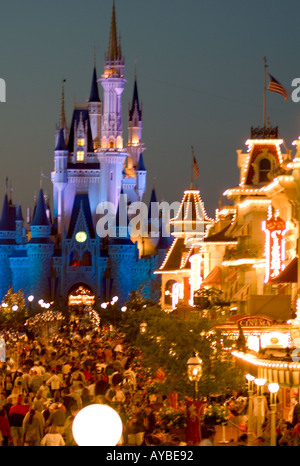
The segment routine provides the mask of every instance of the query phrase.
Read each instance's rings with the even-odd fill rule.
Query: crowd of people
[[[168,401],[166,397],[160,397],[154,405],[143,384],[143,379],[139,377],[139,357],[138,350],[127,345],[118,329],[110,325],[89,326],[83,325],[79,314],[74,313],[66,324],[61,324],[53,336],[37,336],[29,332],[12,336],[8,329],[0,334],[7,341],[6,360],[0,363],[0,446],[77,446],[71,427],[76,415],[83,407],[96,403],[107,404],[113,407],[119,414],[123,424],[123,432],[118,445],[147,446],[156,446],[160,445],[181,446],[187,445],[184,439],[171,433],[159,420],[159,409]],[[231,415],[229,425],[236,426],[236,438],[230,440],[230,445],[248,445],[247,422],[247,399],[234,394],[227,402]],[[277,446],[289,446],[300,445],[300,406],[297,402],[292,410],[289,420],[278,418],[276,428]],[[270,444],[270,418],[267,399],[265,402],[265,420],[261,436],[254,436],[253,444],[261,446]],[[200,446],[215,445],[215,429],[203,425]]]
[[[13,338],[4,332],[1,336],[7,341],[6,362],[0,362],[0,444],[6,446],[77,446],[72,430],[72,423],[77,413],[84,407],[94,403],[104,403],[113,407],[120,415],[123,425],[123,433],[119,445],[152,445],[165,443],[180,444],[181,439],[170,435],[160,428],[154,408],[136,374],[139,364],[136,349],[128,347],[117,329],[111,325],[90,326],[82,325],[80,315],[73,314],[66,325],[61,325],[58,331],[51,337],[43,338],[27,333]]]

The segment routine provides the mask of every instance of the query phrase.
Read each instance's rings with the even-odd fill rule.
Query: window
[[[77,151],[77,153],[76,160],[79,161],[84,161],[84,151]]]
[[[79,138],[77,141],[77,145],[83,147],[84,145],[84,138]]]
[[[259,163],[259,182],[266,182],[270,181],[268,177],[268,175],[271,169],[271,163],[269,159],[263,158]]]

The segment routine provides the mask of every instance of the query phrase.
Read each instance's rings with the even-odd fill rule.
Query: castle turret
[[[18,205],[16,209],[16,242],[19,244],[25,244],[26,240],[26,233],[24,227],[24,222],[21,205]]]
[[[138,165],[136,169],[136,191],[138,198],[139,201],[142,201],[144,194],[146,190],[147,170],[146,170],[143,158],[143,154],[141,153],[139,157],[139,160]]]
[[[90,95],[88,105],[91,129],[93,142],[94,150],[96,150],[100,147],[101,127],[101,101],[99,95],[97,79],[96,67],[94,67]]]
[[[54,170],[51,175],[52,182],[54,186],[54,217],[57,221],[58,234],[62,234],[62,224],[64,216],[64,192],[67,185],[68,179],[67,173],[68,155],[68,150],[65,141],[63,128],[61,128],[59,132],[58,138],[54,153]]]
[[[128,142],[127,147],[130,154],[132,158],[134,168],[137,168],[139,164],[139,159],[145,149],[144,145],[142,141],[142,130],[143,126],[142,117],[142,109],[140,105],[138,93],[136,73],[135,71],[135,78],[133,94],[132,102],[131,106],[128,111]]]
[[[10,267],[10,261],[9,259],[13,252],[16,245],[16,214],[15,207],[11,205],[6,194],[4,198],[1,217],[0,222],[0,299],[3,299],[9,288],[12,284],[12,275]]]
[[[48,218],[44,198],[43,190],[40,189],[36,207],[30,227],[31,233],[31,238],[27,245],[27,252],[30,262],[30,275],[29,280],[31,288],[31,292],[34,296],[45,299],[49,296],[49,283],[51,275],[51,260],[54,249],[54,243],[50,240],[51,230],[51,225]]]

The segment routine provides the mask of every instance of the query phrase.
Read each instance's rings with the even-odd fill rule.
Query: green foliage
[[[214,393],[221,393],[230,392],[234,388],[240,388],[241,374],[235,369],[230,352],[225,352],[221,343],[222,335],[212,327],[217,323],[196,313],[190,316],[188,320],[183,319],[174,313],[166,313],[157,304],[146,301],[136,292],[127,304],[127,310],[123,315],[122,329],[129,344],[139,348],[142,353],[142,364],[151,369],[154,377],[156,370],[162,369],[164,374],[162,382],[162,393],[168,394],[175,391],[184,396],[193,396],[194,386],[187,378],[187,361],[195,350],[203,362],[203,369],[202,376],[198,385],[198,396],[208,396]],[[141,335],[139,326],[146,323],[146,332]]]
[[[160,425],[167,428],[167,429],[174,428],[178,429],[183,428],[185,428],[187,424],[187,417],[186,408],[184,407],[180,407],[176,409],[175,409],[171,407],[162,407],[158,413],[158,417],[160,422]]]
[[[25,321],[27,314],[25,300],[22,289],[15,293],[11,286],[2,301],[1,310],[1,323],[22,323]]]
[[[219,424],[223,424],[226,425],[230,417],[230,412],[227,406],[221,405],[216,403],[212,403],[212,404],[207,406],[204,412],[204,415],[203,420],[204,424],[214,426]]]

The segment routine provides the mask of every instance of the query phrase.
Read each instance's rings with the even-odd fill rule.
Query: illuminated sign
[[[284,236],[286,232],[288,227],[288,223],[282,220],[278,215],[278,212],[274,215],[269,215],[269,218],[262,224],[262,228],[265,233],[266,238],[265,243],[266,266],[265,277],[265,283],[268,283],[270,279],[275,278],[285,267],[284,263],[285,257],[285,240]]]
[[[276,332],[272,332],[268,333],[265,333],[261,335],[261,347],[264,348],[285,348],[289,347],[289,335],[288,333]]]

